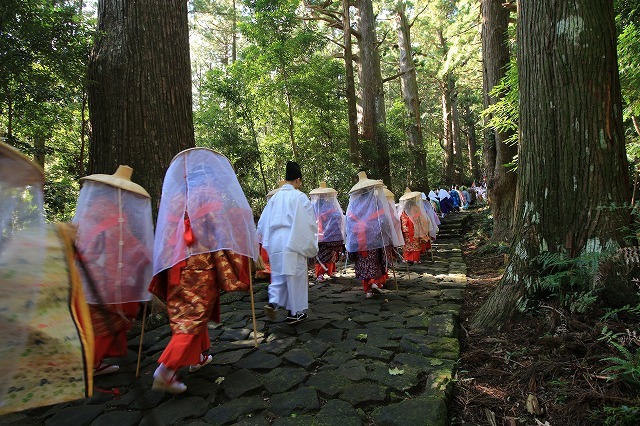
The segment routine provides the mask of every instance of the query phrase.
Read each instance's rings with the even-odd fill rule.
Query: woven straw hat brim
[[[378,180],[368,179],[363,179],[353,186],[349,192],[349,194],[350,194],[357,191],[366,189],[378,186],[379,187],[383,187],[383,185],[382,181]]]
[[[332,194],[338,194],[337,190],[327,187],[324,188],[320,187],[310,191],[309,195],[313,195]]]
[[[81,180],[88,180],[103,183],[115,187],[119,188],[141,195],[147,198],[151,198],[148,192],[141,186],[129,180],[126,180],[112,175],[100,174],[95,174],[81,178]]]
[[[389,190],[389,189],[385,187],[384,189],[385,195],[386,197],[391,198],[395,198],[395,194]]]
[[[422,193],[417,191],[411,191],[413,192],[406,193],[401,196],[399,200],[402,201],[403,201],[419,197],[421,197]]]
[[[16,167],[2,167],[0,170],[0,180],[12,187],[35,185],[43,185],[45,178],[44,171],[38,164],[34,162],[19,151],[8,144],[0,142],[0,157],[3,157],[11,162],[15,162]]]

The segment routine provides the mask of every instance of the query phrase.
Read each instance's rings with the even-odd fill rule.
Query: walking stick
[[[348,254],[346,251],[345,254],[346,252],[345,257],[345,263],[342,271],[341,274],[345,274],[346,273],[346,269],[348,261]]]
[[[254,295],[253,292],[252,280],[251,261],[248,262],[249,272],[250,300],[251,304],[252,316],[253,325],[254,343],[254,347],[258,348],[257,333],[257,329],[255,309]]]
[[[398,290],[398,285],[396,277],[394,265],[393,260],[391,263],[391,267],[393,275],[395,287],[395,290]]]
[[[138,352],[137,364],[136,369],[136,373],[135,377],[139,377],[139,373],[141,360],[141,354],[143,342],[143,340],[145,328],[146,317],[148,302],[145,302],[143,311],[143,315],[141,329],[140,340]]]

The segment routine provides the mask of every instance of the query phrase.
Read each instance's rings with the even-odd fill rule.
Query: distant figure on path
[[[400,217],[405,244],[403,252],[403,257],[406,262],[413,263],[420,263],[420,256],[422,252],[431,248],[430,238],[431,222],[424,210],[421,199],[421,192],[413,191],[406,187],[405,193],[400,198],[400,203],[402,211],[401,218]]]
[[[393,212],[386,198],[382,181],[369,179],[364,171],[358,172],[359,182],[352,187],[347,210],[346,239],[345,245],[350,258],[355,261],[355,268],[356,278],[362,280],[363,288],[367,298],[373,297],[374,293],[380,294],[386,282],[388,268],[391,264],[391,254],[392,248],[401,245],[398,237],[395,232],[392,218]]]
[[[334,277],[336,272],[336,263],[343,249],[345,230],[345,218],[337,198],[337,191],[326,186],[326,182],[320,182],[320,186],[310,192],[311,201],[317,222],[318,230],[318,245],[319,251],[316,257],[315,268],[315,274],[317,282],[323,282],[327,280],[326,275],[330,278]]]

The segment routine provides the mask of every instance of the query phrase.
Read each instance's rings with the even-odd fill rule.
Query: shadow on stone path
[[[171,425],[175,424],[304,425],[448,425],[447,407],[453,371],[459,352],[457,317],[466,280],[466,270],[459,243],[465,213],[448,215],[444,220],[436,243],[433,263],[428,253],[417,265],[398,264],[387,285],[388,293],[367,300],[349,265],[335,280],[311,286],[309,296],[309,319],[294,326],[284,323],[286,312],[280,309],[276,322],[267,321],[261,309],[267,299],[266,282],[254,283],[260,345],[254,349],[249,295],[245,293],[227,293],[222,296],[222,323],[210,325],[214,361],[196,373],[179,372],[189,390],[178,396],[151,391],[152,376],[157,360],[172,334],[168,324],[149,324],[144,336],[140,379],[133,381],[140,330],[132,330],[128,358],[119,362],[121,369],[117,374],[96,377],[95,384],[99,389],[91,399],[30,410],[0,417],[0,424],[48,425]]]

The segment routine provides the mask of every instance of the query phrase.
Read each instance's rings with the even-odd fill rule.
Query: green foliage
[[[565,252],[543,252],[532,262],[536,267],[537,273],[530,279],[526,281],[526,294],[518,303],[519,309],[524,310],[537,306],[544,300],[554,300],[571,312],[583,313],[596,302],[598,295],[598,290],[593,288],[591,284],[598,268],[599,259],[608,253],[602,252],[594,252],[584,253],[574,258],[569,257]]]
[[[486,128],[509,135],[504,141],[507,145],[514,145],[518,143],[519,103],[519,95],[518,72],[515,56],[511,60],[507,67],[506,74],[490,93],[498,101],[486,108],[482,113],[484,117],[488,117]],[[511,170],[516,171],[518,162],[517,155],[515,155],[512,162],[504,165]]]
[[[614,364],[604,369],[603,372],[611,374],[612,378],[621,380],[636,388],[640,388],[640,337],[635,332],[626,331],[626,334],[613,332],[605,326],[602,331],[602,337],[598,339],[604,341],[613,346],[618,352],[620,356],[604,358],[602,361]]]
[[[80,145],[81,113],[86,65],[91,43],[91,33],[87,20],[78,14],[76,2],[53,2],[42,0],[25,1],[7,0],[0,5],[0,14],[3,18],[0,22],[0,52],[0,125],[8,135],[8,142],[28,155],[45,157],[45,204],[48,220],[68,220],[72,215],[77,195],[77,179],[82,173],[83,167],[79,160],[78,150]]]
[[[630,406],[623,405],[618,407],[604,407],[603,410],[607,417],[604,424],[606,426],[635,426],[638,424],[640,417],[640,406]]]
[[[640,67],[637,65],[640,64],[640,25],[639,23],[629,22],[618,37],[618,56],[620,79],[623,97],[625,104],[625,119],[634,116],[640,116]]]
[[[611,318],[616,318],[622,313],[628,313],[634,315],[640,315],[640,304],[635,306],[627,305],[620,308],[611,309],[607,310],[606,314],[603,316],[602,320],[605,321]]]

